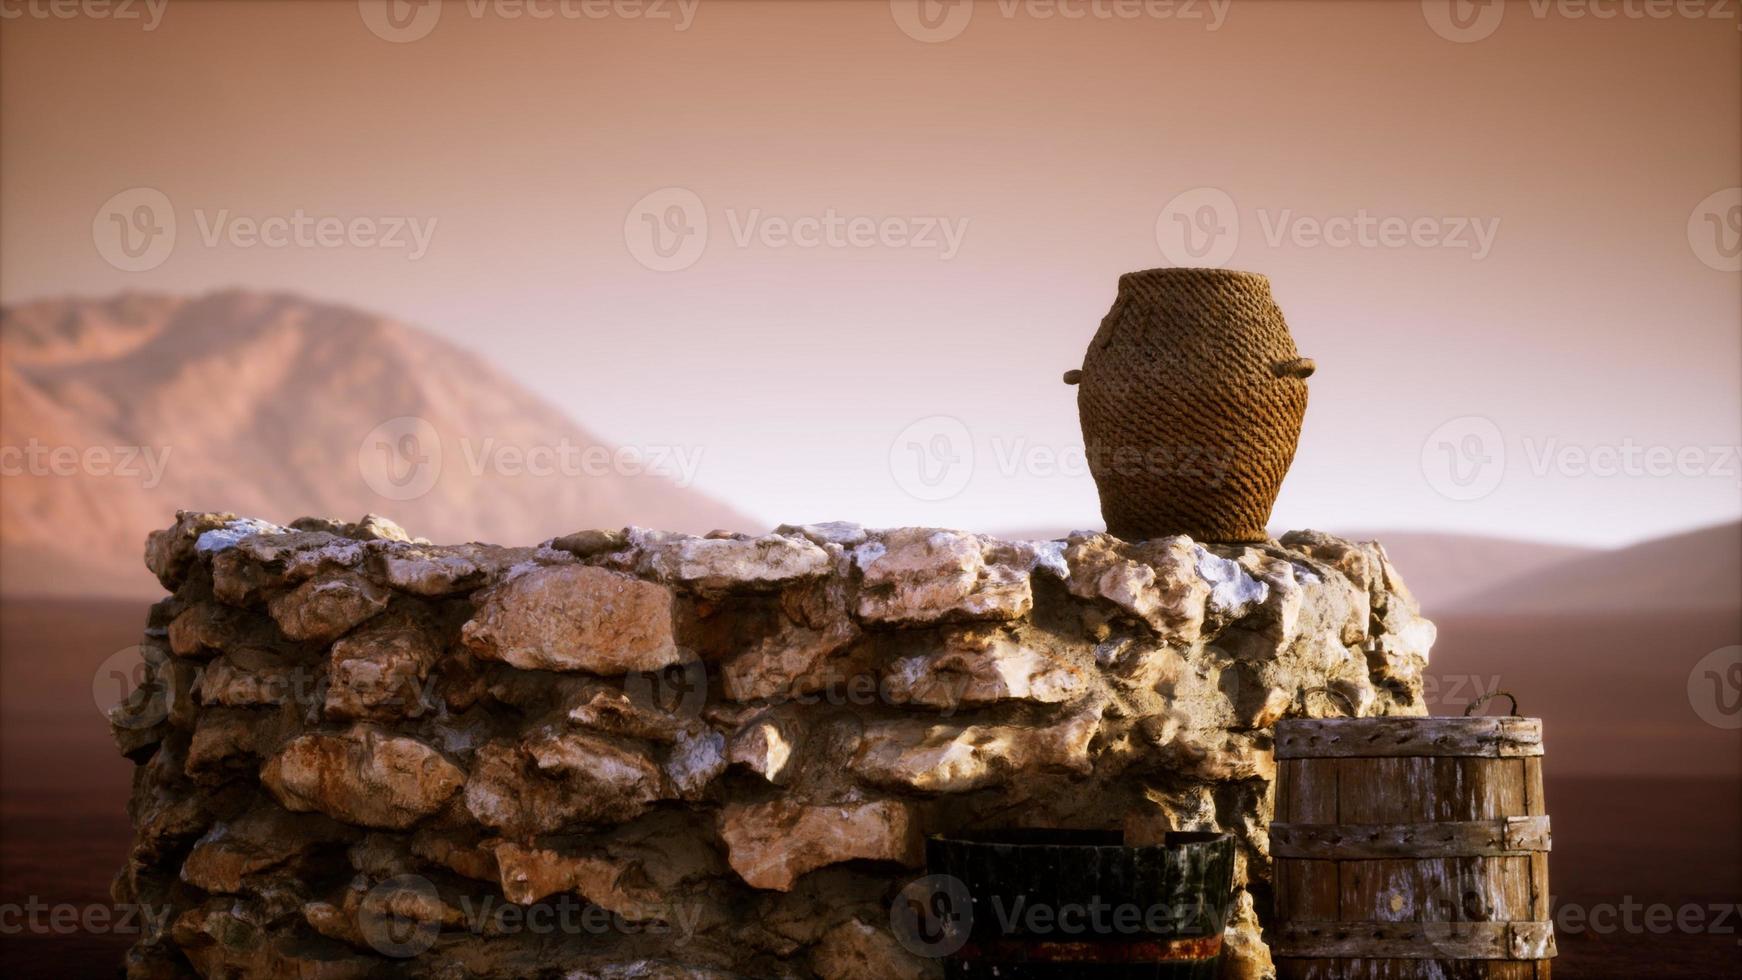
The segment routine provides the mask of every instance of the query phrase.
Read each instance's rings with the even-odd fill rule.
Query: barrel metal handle
[[[1468,717],[1473,715],[1489,701],[1498,696],[1505,696],[1510,702],[1510,716],[1519,717],[1518,703],[1514,695],[1509,692],[1498,690],[1481,695],[1466,708],[1463,716]]]

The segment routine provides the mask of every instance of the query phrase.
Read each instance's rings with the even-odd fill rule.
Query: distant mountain
[[[1471,597],[1546,567],[1603,553],[1598,550],[1575,546],[1488,536],[1430,532],[1394,531],[1339,531],[1340,535],[1356,540],[1379,540],[1428,615],[1461,605]]]
[[[1711,710],[1723,711],[1734,691],[1705,685],[1727,679],[1701,663],[1715,652],[1742,642],[1742,524],[1732,523],[1591,554],[1531,570],[1431,614],[1439,630],[1430,665],[1430,712],[1460,714],[1478,691],[1505,690],[1517,695],[1522,713],[1543,718],[1556,771],[1563,774],[1648,773],[1659,776],[1722,776],[1734,780],[1742,769],[1736,730],[1708,722]]]
[[[1728,523],[1543,566],[1488,589],[1468,595],[1457,603],[1459,611],[1499,614],[1627,613],[1643,611],[1742,610],[1742,523]]]
[[[228,510],[283,522],[305,515],[355,519],[367,512],[381,513],[431,540],[530,543],[575,529],[637,524],[695,531],[754,528],[748,517],[682,484],[700,448],[629,450],[622,455],[475,355],[429,333],[365,312],[284,294],[230,290],[193,298],[129,294],[105,300],[44,300],[0,310],[0,550],[0,590],[10,594],[149,594],[159,589],[140,557],[147,531],[169,524],[176,509]],[[577,380],[597,366],[577,365]]]

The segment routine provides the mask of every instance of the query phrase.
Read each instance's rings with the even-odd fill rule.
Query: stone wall
[[[1424,714],[1420,682],[1433,632],[1379,547],[1303,531],[1262,546],[1202,546],[1182,537],[1132,543],[1089,532],[1050,542],[1003,541],[936,528],[867,531],[849,523],[783,527],[768,536],[684,536],[640,529],[580,532],[533,547],[432,546],[373,516],[357,524],[302,519],[286,529],[226,514],[184,514],[149,540],[146,561],[172,595],[154,606],[143,643],[147,680],[112,716],[117,745],[136,765],[131,814],[136,834],[115,898],[163,910],[162,925],[130,951],[129,975],[657,978],[939,978],[939,962],[908,950],[891,929],[892,900],[919,871],[924,833],[1010,825],[1121,828],[1137,843],[1172,829],[1229,831],[1238,843],[1236,911],[1226,937],[1227,976],[1264,977],[1270,968],[1258,927],[1269,906],[1270,724],[1288,714]]]

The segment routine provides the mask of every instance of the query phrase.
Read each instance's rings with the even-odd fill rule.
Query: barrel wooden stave
[[[1410,978],[1548,978],[1553,947],[1548,890],[1539,729],[1510,718],[1503,727],[1488,720],[1465,731],[1389,734],[1373,722],[1407,725],[1410,720],[1368,719],[1350,738],[1334,730],[1297,733],[1285,751],[1280,727],[1274,822],[1279,825],[1273,875],[1278,921],[1273,944],[1280,978],[1397,979]],[[1457,824],[1449,833],[1473,842],[1465,854],[1369,856],[1375,841],[1428,833],[1426,852],[1458,850],[1455,843],[1433,843],[1433,824]],[[1352,744],[1380,745],[1376,756],[1349,755]],[[1390,750],[1399,743],[1437,754],[1393,755]],[[1497,828],[1497,841],[1469,826],[1484,822]]]

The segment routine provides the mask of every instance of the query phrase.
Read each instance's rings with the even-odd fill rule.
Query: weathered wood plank
[[[1434,760],[1434,785],[1428,819],[1438,821],[1465,821],[1477,819],[1476,810],[1471,800],[1472,793],[1468,784],[1468,773],[1463,763],[1471,760],[1457,757],[1439,757]]]
[[[1410,860],[1364,860],[1339,862],[1341,921],[1404,922],[1420,920],[1423,916],[1417,905],[1417,862]]]
[[[1542,758],[1538,756],[1524,758],[1525,782],[1526,814],[1534,816],[1543,815],[1547,813],[1543,787]]]
[[[1291,809],[1291,775],[1293,762],[1276,764],[1276,771],[1271,784],[1273,819],[1286,820]]]
[[[1531,855],[1531,918],[1541,920],[1550,918],[1550,891],[1549,886],[1547,853],[1546,850]]]
[[[1347,758],[1338,760],[1338,823],[1371,824],[1417,822],[1429,820],[1435,789],[1434,768],[1436,759],[1419,757]]]
[[[1539,964],[1546,965],[1546,961],[1387,959],[1377,958],[1315,959],[1277,957],[1275,963],[1279,980],[1547,980],[1547,974],[1536,971]]]
[[[1483,758],[1465,758],[1456,760],[1455,765],[1463,770],[1468,802],[1465,819],[1493,819],[1526,814],[1523,760],[1514,758],[1495,759]]]
[[[1330,923],[1282,923],[1265,933],[1274,955],[1286,957],[1352,957],[1392,959],[1527,960],[1553,956],[1553,923],[1540,921],[1476,922],[1344,922]]]
[[[1329,861],[1292,860],[1276,863],[1273,885],[1278,906],[1287,910],[1288,917],[1298,921],[1336,921],[1342,918],[1339,895],[1339,873],[1337,863]]]
[[[1504,920],[1509,918],[1497,909],[1497,902],[1502,900],[1495,894],[1497,887],[1490,877],[1489,859],[1478,857],[1445,857],[1421,859],[1417,863],[1418,884],[1423,919],[1429,921],[1451,922]]]
[[[1531,863],[1528,855],[1484,858],[1488,870],[1489,886],[1496,894],[1494,918],[1505,921],[1520,921],[1534,919],[1531,892]]]
[[[1302,760],[1279,763],[1276,819],[1336,822],[1337,818],[1337,760]],[[1302,921],[1333,921],[1339,918],[1336,865],[1331,862],[1307,861],[1276,862],[1273,881],[1278,907],[1287,910],[1287,915]]]
[[[1286,792],[1288,807],[1286,820],[1298,822],[1335,822],[1339,820],[1337,796],[1338,790],[1338,759],[1299,759],[1286,762],[1284,776],[1288,786]]]
[[[1501,716],[1463,718],[1395,718],[1283,719],[1276,723],[1275,754],[1277,759],[1421,756],[1460,756],[1502,758],[1542,755],[1541,719]]]
[[[1270,829],[1270,846],[1272,857],[1335,860],[1509,855],[1549,850],[1551,841],[1549,817],[1510,817],[1493,820],[1391,824],[1327,824],[1273,823]]]

